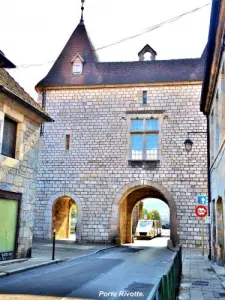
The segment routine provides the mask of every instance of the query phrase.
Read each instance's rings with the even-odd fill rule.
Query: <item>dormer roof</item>
[[[147,52],[153,53],[153,54],[157,55],[157,52],[148,44],[146,44],[138,54],[138,55],[143,54]]]
[[[150,53],[151,55],[151,60],[155,60],[155,58],[157,54],[157,52],[151,47],[147,44],[143,47],[143,48],[138,54],[140,62],[141,61],[145,60],[144,59],[144,55],[147,53]]]
[[[71,61],[71,63],[74,63],[76,59],[76,57],[77,59],[78,57],[83,64],[84,60],[80,55],[78,52],[73,58]]]

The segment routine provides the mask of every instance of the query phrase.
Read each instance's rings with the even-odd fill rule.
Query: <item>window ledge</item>
[[[158,167],[160,163],[160,159],[155,159],[157,160],[128,160],[128,165],[132,167],[140,167],[147,168],[145,167],[150,168],[148,167],[153,168]]]
[[[19,169],[19,162],[20,164],[19,160],[9,157],[5,156],[1,154],[0,155],[0,164],[3,166],[9,167],[10,168]]]
[[[83,73],[72,73],[72,77],[80,77],[82,74]]]
[[[159,162],[160,160],[158,157],[157,159],[153,159],[149,160],[151,159],[145,160],[131,159],[128,160],[128,162],[144,162],[142,163],[149,162]]]

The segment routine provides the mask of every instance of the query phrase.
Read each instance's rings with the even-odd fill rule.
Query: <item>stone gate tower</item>
[[[192,152],[188,154],[184,148],[184,141],[189,131],[204,131],[206,127],[205,117],[199,112],[199,103],[203,72],[203,58],[163,60],[155,60],[156,52],[147,44],[139,54],[139,60],[130,62],[100,62],[88,35],[82,20],[72,34],[64,48],[46,77],[39,82],[36,87],[40,101],[56,122],[44,125],[39,160],[39,170],[35,216],[35,236],[41,238],[50,238],[54,227],[53,206],[61,200],[64,205],[58,212],[60,226],[67,226],[71,200],[76,203],[78,212],[77,227],[77,241],[109,242],[117,236],[124,242],[131,242],[132,210],[139,201],[148,198],[158,198],[167,203],[170,209],[171,241],[174,245],[180,241],[185,246],[200,246],[200,225],[194,214],[195,196],[207,192],[206,154],[206,136],[192,136],[194,143]],[[145,52],[150,52],[152,60],[144,60]]]

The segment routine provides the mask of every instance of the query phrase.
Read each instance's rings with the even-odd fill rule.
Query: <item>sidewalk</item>
[[[207,259],[208,252],[203,258],[202,254],[201,249],[185,248],[187,249],[183,249],[183,264],[182,279],[179,297],[177,298],[180,300],[204,300],[225,299],[225,290],[222,285],[222,283],[225,279],[225,274],[223,267],[218,267]]]
[[[116,246],[108,244],[77,244],[71,241],[60,241],[56,240],[55,251],[55,261],[52,260],[52,240],[33,240],[32,253],[32,258],[28,259],[20,259],[0,262],[0,278],[14,274],[49,265],[66,261],[72,259],[78,258],[84,256],[93,254]]]

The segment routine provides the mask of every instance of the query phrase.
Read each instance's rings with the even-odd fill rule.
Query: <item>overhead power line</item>
[[[152,26],[148,28],[143,30],[139,33],[122,39],[113,43],[103,46],[95,50],[97,50],[97,51],[113,46],[118,44],[129,40],[140,36],[149,32],[157,29],[161,27],[166,24],[168,24],[174,22],[187,15],[190,14],[194,13],[209,5],[211,3],[208,3],[204,5],[196,8],[192,10],[186,12],[182,14],[167,20]]]
[[[206,4],[201,6],[186,12],[174,17],[159,23],[145,29],[141,30],[142,31],[138,33],[119,40],[110,44],[105,45],[100,47],[94,50],[98,51],[111,47],[124,42],[135,38],[152,31],[157,29],[167,24],[173,23],[173,22],[177,21],[183,17],[196,12],[210,5],[210,3],[208,3]],[[22,64],[17,67],[17,68],[21,68],[36,67],[42,66],[46,64],[53,63],[56,61],[54,60],[43,63],[27,64]]]

